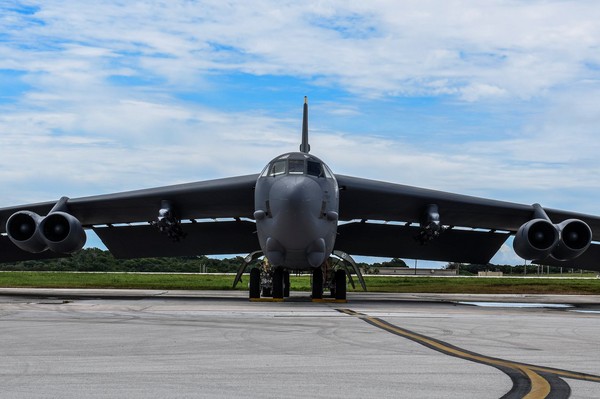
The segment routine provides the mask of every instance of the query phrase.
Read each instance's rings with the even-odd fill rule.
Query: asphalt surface
[[[202,397],[211,398],[299,398],[316,397],[339,398],[389,397],[414,398],[494,398],[547,397],[598,398],[600,394],[600,296],[587,296],[378,294],[374,293],[349,294],[349,303],[311,303],[306,293],[292,293],[292,298],[282,303],[249,303],[244,292],[0,289],[0,398]]]

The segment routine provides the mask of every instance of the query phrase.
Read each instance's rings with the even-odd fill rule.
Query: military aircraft
[[[355,266],[351,255],[376,256],[487,264],[509,236],[514,235],[513,248],[520,257],[540,264],[600,270],[600,217],[544,208],[540,204],[526,205],[492,200],[342,175],[335,175],[324,162],[311,154],[308,139],[308,105],[305,97],[300,150],[277,156],[258,174],[110,194],[9,207],[0,209],[0,262],[59,257],[80,250],[86,242],[86,229],[92,229],[116,258],[159,257],[250,253],[235,279],[238,283],[246,265],[263,255],[272,267],[272,297],[282,298],[289,293],[289,271],[306,270],[313,272],[312,298],[322,298],[324,286],[330,285],[337,299],[345,299],[349,266],[331,273],[330,281],[324,281],[324,271],[333,255],[345,265]],[[259,298],[261,294],[261,279],[258,267],[250,270],[249,298]]]

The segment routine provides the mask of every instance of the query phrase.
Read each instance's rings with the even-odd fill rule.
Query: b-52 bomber
[[[308,105],[305,97],[300,150],[276,156],[260,173],[214,180],[72,199],[64,197],[57,201],[0,208],[0,262],[58,257],[78,251],[86,241],[85,230],[92,229],[116,258],[161,257],[248,253],[247,264],[263,255],[272,268],[272,298],[282,298],[289,293],[289,271],[312,271],[312,297],[322,298],[324,287],[331,287],[337,299],[345,299],[350,267],[339,268],[327,279],[325,270],[332,256],[346,265],[354,265],[351,255],[375,256],[486,264],[510,236],[514,235],[513,248],[520,257],[540,264],[600,270],[600,217],[544,208],[540,204],[525,205],[334,174],[324,162],[310,153],[308,138]],[[251,268],[249,282],[250,298],[260,298],[262,277],[258,268]],[[235,282],[239,281],[244,269],[242,264]]]

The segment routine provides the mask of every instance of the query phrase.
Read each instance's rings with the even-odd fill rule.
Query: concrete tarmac
[[[246,292],[183,291],[72,290],[0,289],[0,398],[102,398],[109,397],[158,398],[299,398],[316,397],[339,398],[494,398],[547,397],[600,398],[600,296],[499,296],[350,293],[348,303],[311,303],[306,293],[294,293],[285,303],[249,303]]]

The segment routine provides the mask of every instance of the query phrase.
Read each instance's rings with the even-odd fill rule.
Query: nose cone
[[[286,218],[292,216],[301,216],[305,217],[310,216],[319,217],[323,195],[322,189],[316,181],[306,176],[289,176],[279,180],[272,186],[269,197],[272,212],[275,217],[280,216]]]

